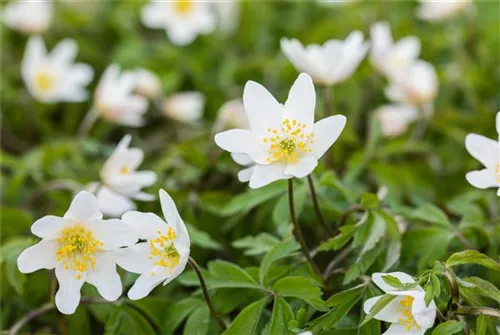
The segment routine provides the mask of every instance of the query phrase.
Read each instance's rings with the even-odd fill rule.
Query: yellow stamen
[[[271,156],[266,159],[268,163],[281,162],[296,162],[300,155],[304,153],[308,153],[312,151],[309,146],[313,143],[312,139],[314,135],[311,133],[307,134],[303,132],[306,127],[306,125],[296,120],[284,119],[280,130],[268,128],[268,132],[276,135],[270,138],[263,138],[263,143],[269,145],[268,153]]]
[[[124,166],[120,169],[120,173],[123,174],[129,174],[130,172],[130,168],[128,166]]]
[[[149,259],[155,259],[154,264],[160,266],[167,268],[172,271],[178,264],[180,259],[180,255],[175,246],[173,242],[176,238],[176,233],[170,226],[165,236],[160,230],[157,231],[158,237],[152,240],[149,240],[150,249],[150,254]],[[152,272],[151,275],[155,275]]]
[[[406,296],[405,298],[400,301],[400,307],[398,307],[398,311],[400,311],[403,317],[399,317],[398,320],[401,325],[406,325],[406,329],[408,332],[414,327],[418,329],[422,328],[417,324],[415,319],[414,319],[412,314],[411,309],[414,299],[412,296]]]
[[[54,85],[54,80],[53,76],[49,73],[47,72],[41,71],[35,74],[35,84],[37,88],[41,91],[45,92],[49,92],[53,89]]]
[[[192,11],[192,9],[193,5],[191,0],[176,0],[174,4],[175,10],[176,10],[178,14],[185,15]]]

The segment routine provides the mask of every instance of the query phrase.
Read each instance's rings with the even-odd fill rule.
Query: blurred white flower
[[[373,318],[383,321],[391,323],[391,325],[383,335],[398,335],[403,334],[422,335],[435,324],[436,313],[436,305],[433,299],[427,307],[425,300],[425,290],[419,285],[407,290],[400,290],[388,284],[383,278],[385,276],[391,276],[396,278],[403,284],[412,284],[416,282],[412,277],[402,272],[394,272],[390,273],[373,273],[372,278],[373,282],[386,294],[397,296],[390,302],[379,312]],[[369,314],[374,305],[383,296],[379,296],[368,299],[364,303],[364,313]]]
[[[391,74],[390,81],[390,85],[386,88],[385,93],[387,97],[391,101],[417,105],[427,103],[433,102],[438,92],[439,83],[435,69],[430,63],[420,60],[419,60],[396,72]]]
[[[259,188],[280,179],[301,178],[311,173],[317,165],[319,159],[338,138],[346,123],[346,118],[342,115],[335,115],[314,123],[314,114],[316,99],[314,86],[310,75],[303,73],[298,76],[291,89],[287,100],[284,105],[278,103],[274,97],[261,85],[252,81],[247,82],[243,95],[244,106],[250,123],[250,130],[234,129],[219,133],[215,137],[216,144],[223,149],[232,153],[242,153],[248,155],[255,164],[250,180],[250,188]]]
[[[231,0],[227,1],[219,1],[213,2],[214,8],[218,18],[218,25],[223,32],[227,33],[231,33],[236,30],[237,26],[239,22],[241,2],[240,0]]]
[[[136,76],[137,74],[136,92],[140,95],[144,96],[150,99],[154,99],[158,97],[161,93],[162,89],[161,88],[161,83],[159,78],[152,72],[143,68],[135,69]]]
[[[165,98],[162,104],[162,110],[165,116],[180,122],[191,123],[198,121],[202,118],[205,101],[205,99],[202,93],[193,91],[186,92],[181,92]]]
[[[327,85],[333,85],[344,81],[351,76],[367,53],[369,46],[369,42],[364,42],[364,38],[362,33],[358,31],[354,31],[349,35],[345,41],[335,40],[330,40],[321,45],[314,44],[304,47],[298,40],[294,39],[290,40],[285,38],[281,38],[281,50],[292,63],[297,70],[301,72],[305,72],[311,76],[316,83]]]
[[[24,250],[18,258],[18,268],[23,273],[30,273],[40,269],[55,269],[55,274],[60,286],[55,297],[55,304],[60,312],[66,314],[74,313],[80,301],[80,290],[84,282],[88,282],[96,287],[100,295],[108,301],[115,301],[122,294],[122,284],[111,252],[121,247],[133,245],[138,239],[136,232],[119,219],[103,220],[97,200],[92,194],[82,190],[76,195],[64,217],[60,217],[49,215],[38,220],[31,226],[31,233],[43,239],[38,243]]]
[[[6,25],[12,29],[19,31],[26,34],[39,34],[45,32],[50,25],[52,17],[52,0],[38,1],[30,1],[16,0],[6,5],[3,10],[3,20]]]
[[[310,331],[304,331],[306,332],[302,332],[297,335],[312,335],[314,334]]]
[[[235,99],[225,102],[220,108],[218,112],[216,121],[213,128],[214,132],[219,132],[227,129],[236,128],[245,129],[249,127],[248,120],[244,108],[243,103],[241,99]]]
[[[87,99],[88,95],[85,88],[91,81],[93,77],[93,70],[89,65],[80,63],[74,63],[78,51],[78,47],[75,41],[70,39],[66,39],[58,43],[54,48],[51,53],[47,53],[43,39],[38,36],[29,38],[21,65],[21,73],[27,89],[32,96],[39,101],[47,103],[63,101],[74,102],[83,101]]]
[[[420,19],[435,22],[441,21],[452,17],[457,15],[471,5],[473,1],[471,0],[446,0],[442,1],[430,0],[419,0],[420,5],[417,9],[417,15]]]
[[[355,3],[361,1],[359,0],[318,0],[319,3],[329,6],[344,5]]]
[[[396,42],[393,41],[389,24],[386,22],[377,22],[371,26],[371,39],[372,45],[370,53],[370,58],[373,65],[381,72],[388,75],[405,67],[417,60],[420,52],[420,40],[414,36],[406,37]]]
[[[166,285],[182,273],[189,259],[190,249],[190,241],[188,233],[183,221],[180,216],[173,200],[163,189],[159,192],[164,221],[154,213],[128,212],[123,215],[123,222],[135,229],[140,239],[148,241],[138,243],[131,247],[118,250],[114,253],[114,259],[119,266],[130,272],[141,274],[128,293],[128,297],[133,300],[141,299],[147,296],[157,286],[161,283]]]
[[[167,2],[153,1],[143,8],[141,17],[144,25],[149,28],[164,28],[169,38],[174,44],[183,46],[192,43],[198,34],[207,34],[213,31],[216,25],[216,17],[210,2],[206,1],[184,0],[176,0]]]
[[[391,137],[394,136],[398,136],[406,132],[410,123],[414,121],[418,118],[418,111],[416,107],[411,105],[399,104],[382,105],[374,111],[374,117],[380,122],[382,130],[383,135]]]
[[[239,153],[231,153],[231,157],[235,163],[245,168],[238,172],[238,178],[240,182],[249,182],[254,171],[255,163],[247,154]]]
[[[133,127],[138,127],[144,125],[143,115],[146,111],[148,106],[148,100],[144,97],[133,93],[136,88],[138,78],[137,74],[131,71],[125,71],[121,74],[118,65],[112,64],[104,72],[96,89],[94,96],[94,109],[97,114],[106,120],[112,122]]]
[[[473,186],[480,189],[493,188],[499,188],[497,193],[500,197],[500,112],[498,112],[496,116],[496,128],[499,135],[499,140],[497,141],[488,138],[477,134],[469,134],[466,138],[465,143],[467,151],[485,167],[485,169],[469,172],[466,176],[467,181]]]

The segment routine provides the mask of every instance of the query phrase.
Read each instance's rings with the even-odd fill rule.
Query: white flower
[[[220,108],[217,114],[217,118],[213,128],[215,132],[219,132],[227,129],[236,128],[245,129],[249,127],[248,123],[248,119],[246,115],[242,100],[240,99],[234,99],[223,104]]]
[[[133,127],[138,127],[144,124],[143,115],[146,111],[148,106],[148,100],[142,96],[133,94],[138,79],[137,74],[131,71],[125,71],[121,74],[118,65],[112,64],[104,72],[96,89],[94,99],[94,109],[97,114],[108,121]]]
[[[411,105],[399,104],[392,104],[390,105],[385,105],[381,106],[374,111],[374,117],[381,123],[382,133],[386,136],[398,136],[406,132],[409,124],[414,121],[418,118],[418,111],[416,107]]]
[[[135,71],[137,76],[136,91],[139,94],[148,98],[153,99],[157,97],[161,94],[161,83],[158,77],[152,72],[146,69],[140,68]]]
[[[162,110],[165,115],[177,121],[188,123],[196,122],[202,118],[205,99],[202,93],[193,91],[188,91],[175,94],[166,98],[163,102],[162,106]]]
[[[311,76],[315,82],[327,85],[333,85],[344,81],[351,76],[365,56],[369,47],[369,43],[364,41],[363,33],[355,31],[349,35],[345,41],[335,40],[330,40],[321,45],[314,44],[304,47],[298,40],[294,39],[290,40],[285,38],[281,39],[281,50],[292,63],[298,71],[305,72]]]
[[[243,153],[249,156],[255,164],[253,173],[250,179],[250,187],[255,188],[261,187],[280,179],[288,179],[294,177],[302,178],[311,173],[317,165],[319,159],[336,140],[345,126],[346,118],[342,115],[335,115],[314,123],[314,112],[316,100],[314,85],[309,75],[302,73],[298,77],[291,89],[287,100],[284,105],[278,103],[274,97],[261,85],[252,81],[247,82],[243,95],[244,106],[250,123],[250,130],[234,129],[220,133],[215,136],[215,143],[223,149],[232,153]]]
[[[31,228],[32,233],[42,239],[39,243],[23,251],[18,259],[18,268],[23,273],[30,273],[40,269],[55,269],[55,274],[59,284],[59,289],[56,294],[55,301],[58,310],[66,315],[74,313],[80,301],[80,290],[84,282],[88,282],[96,287],[100,295],[108,301],[115,301],[122,293],[122,286],[111,252],[121,247],[133,245],[138,240],[136,232],[119,219],[103,220],[96,198],[92,194],[85,191],[82,191],[76,195],[64,217],[46,216],[36,221]]]
[[[414,36],[406,37],[396,42],[393,41],[389,24],[386,22],[377,22],[371,26],[371,37],[372,45],[370,53],[370,58],[373,65],[381,72],[385,74],[390,74],[391,72],[395,72],[417,60],[420,52],[420,40]]]
[[[89,65],[80,63],[74,63],[78,51],[78,47],[75,41],[71,39],[66,39],[62,41],[53,49],[51,53],[47,53],[43,39],[38,36],[29,38],[21,65],[22,76],[29,93],[40,102],[50,102],[67,101],[74,102],[86,100],[88,95],[84,88],[91,82],[93,76],[93,70]]]
[[[238,172],[238,178],[240,182],[249,182],[254,171],[255,164],[252,159],[248,155],[240,153],[233,153],[232,152],[231,157],[235,163],[245,168]]]
[[[121,216],[125,212],[136,209],[136,205],[130,198],[117,193],[105,186],[98,182],[94,182],[89,184],[85,188],[85,190],[95,195],[98,201],[100,209],[103,214],[108,217],[117,218]]]
[[[382,335],[423,335],[426,331],[434,325],[436,314],[436,303],[433,301],[427,306],[424,299],[425,291],[418,285],[408,290],[400,291],[385,282],[382,277],[389,275],[397,278],[403,284],[410,284],[415,282],[411,276],[401,272],[395,272],[391,273],[373,273],[372,278],[373,282],[383,291],[387,294],[396,296],[396,298],[389,303],[379,312],[373,317],[379,320],[392,323],[388,330]],[[369,314],[373,306],[382,296],[379,296],[368,299],[364,304],[364,313]]]
[[[227,1],[219,1],[213,2],[214,8],[218,18],[218,25],[223,32],[227,33],[231,33],[236,30],[237,26],[239,22],[240,10],[240,0],[231,0]]]
[[[198,34],[207,34],[213,31],[216,25],[216,20],[210,2],[205,1],[185,0],[173,0],[175,1],[163,2],[153,1],[144,7],[141,16],[143,24],[149,28],[164,28],[169,38],[174,44],[183,46],[192,43]]]
[[[419,60],[412,63],[403,69],[392,74],[390,84],[385,91],[387,98],[395,102],[398,102],[410,104],[422,104],[432,102],[436,97],[439,85],[437,75],[433,66],[429,63],[424,61]]]
[[[485,169],[474,171],[467,173],[466,178],[469,183],[473,186],[481,189],[492,188],[494,187],[499,188],[497,193],[500,197],[500,137],[499,138],[499,142],[477,134],[470,134],[466,136],[465,144],[468,152],[476,159],[481,162]],[[497,131],[500,136],[500,112],[498,112],[496,116],[496,125]]]
[[[8,27],[26,34],[37,34],[45,32],[48,28],[51,22],[52,16],[52,1],[48,0],[42,1],[26,1],[18,0],[10,3],[5,6],[3,12],[3,21]]]
[[[452,17],[457,15],[468,7],[472,4],[472,0],[446,0],[442,1],[428,0],[418,0],[421,4],[417,9],[417,15],[420,19],[435,22],[441,21]]]
[[[131,247],[118,250],[114,253],[114,258],[118,265],[126,270],[140,275],[128,293],[128,297],[133,300],[144,298],[157,286],[161,283],[166,285],[182,273],[189,259],[190,247],[190,241],[187,230],[172,199],[163,189],[159,191],[164,220],[152,213],[128,212],[124,214],[122,220],[136,230],[140,239],[148,241],[139,243]]]

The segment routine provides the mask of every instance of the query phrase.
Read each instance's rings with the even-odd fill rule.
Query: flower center
[[[400,301],[400,306],[398,307],[398,311],[400,311],[402,315],[402,316],[398,318],[399,323],[402,325],[406,325],[406,330],[409,331],[414,327],[418,329],[422,328],[417,324],[415,319],[414,319],[411,311],[411,307],[413,303],[414,299],[414,298],[410,296],[406,296],[403,300]]]
[[[103,243],[95,238],[90,230],[80,225],[75,225],[75,226],[63,229],[60,235],[56,240],[59,244],[59,248],[56,252],[57,257],[57,261],[62,261],[66,270],[70,269],[78,272],[77,279],[81,279],[81,273],[85,272],[89,269],[95,269],[95,258],[93,257],[96,252],[102,252]]]
[[[130,168],[127,166],[122,166],[120,170],[120,173],[123,174],[129,174],[130,172]]]
[[[155,239],[149,240],[149,244],[151,249],[149,259],[155,259],[154,265],[161,266],[167,268],[171,271],[176,267],[180,259],[180,255],[173,242],[176,238],[176,234],[170,226],[166,235],[164,235],[159,229],[157,232],[159,236]],[[151,273],[152,276],[156,273]]]
[[[174,7],[178,14],[183,15],[187,15],[192,9],[193,5],[191,0],[178,0],[174,2]]]
[[[292,162],[296,162],[301,153],[307,153],[312,151],[309,146],[313,144],[314,133],[304,133],[306,125],[301,123],[296,120],[284,119],[282,122],[281,130],[273,129],[267,129],[271,137],[267,137],[263,138],[263,143],[269,146],[268,154],[271,156],[267,158],[268,163],[283,162],[289,163]]]
[[[49,73],[44,71],[39,71],[35,76],[35,85],[40,91],[45,92],[49,92],[53,89],[54,85],[54,80],[53,76]]]

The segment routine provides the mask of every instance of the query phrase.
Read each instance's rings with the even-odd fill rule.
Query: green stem
[[[319,207],[319,203],[317,199],[317,196],[313,180],[312,179],[311,175],[308,175],[307,179],[308,179],[309,186],[314,206],[315,211],[319,222],[328,234],[329,236],[333,236],[334,233],[326,223]]]
[[[484,307],[470,307],[458,306],[455,312],[453,313],[460,315],[484,315],[494,317],[500,319],[500,311],[492,308]]]
[[[97,120],[99,115],[98,114],[94,108],[92,108],[86,115],[82,121],[79,127],[78,132],[78,138],[81,139],[87,137],[91,129]]]

